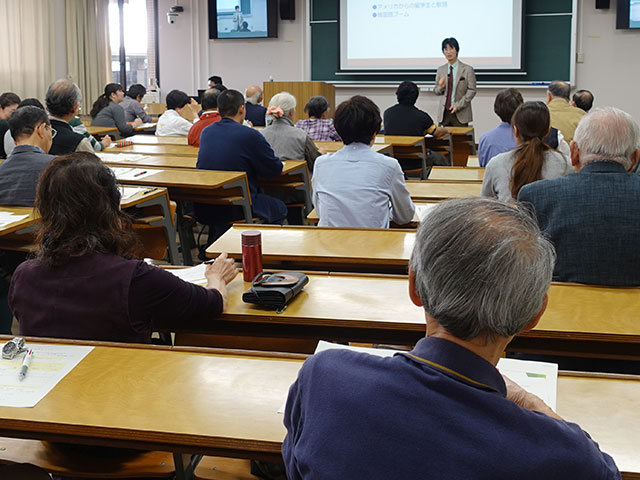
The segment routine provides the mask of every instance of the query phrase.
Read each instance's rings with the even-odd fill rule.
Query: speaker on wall
[[[280,0],[279,4],[280,16],[281,20],[295,20],[295,0]]]
[[[596,9],[609,9],[610,7],[610,0],[596,0]]]

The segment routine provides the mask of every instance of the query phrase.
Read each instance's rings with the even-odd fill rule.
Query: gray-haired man
[[[540,227],[555,245],[558,257],[554,272],[554,280],[612,286],[640,286],[640,209],[637,202],[640,197],[640,177],[632,172],[640,154],[637,145],[640,130],[638,125],[626,112],[610,107],[591,111],[580,121],[570,146],[572,163],[578,173],[553,180],[544,180],[527,185],[520,190],[517,200],[533,204]]]
[[[389,479],[387,478],[508,479],[530,480],[570,478],[591,479],[620,479],[615,463],[576,425],[563,421],[544,402],[501,376],[495,366],[509,341],[518,333],[534,327],[545,310],[554,262],[553,246],[542,236],[533,216],[524,208],[516,209],[500,201],[479,198],[448,201],[434,208],[421,223],[411,260],[409,287],[411,300],[425,309],[426,337],[418,342],[413,351],[385,358],[343,350],[328,350],[307,359],[290,391],[283,420],[288,431],[282,448],[288,479]]]

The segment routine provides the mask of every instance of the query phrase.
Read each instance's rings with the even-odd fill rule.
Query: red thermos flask
[[[251,282],[255,277],[257,275],[263,271],[262,265],[261,232],[250,230],[241,233],[242,255],[243,278],[245,282]]]

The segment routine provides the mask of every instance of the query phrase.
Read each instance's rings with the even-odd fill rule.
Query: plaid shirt
[[[313,141],[343,141],[335,129],[333,123],[333,119],[322,119],[308,118],[310,119],[300,120],[296,123],[296,127],[301,129],[307,133]]]

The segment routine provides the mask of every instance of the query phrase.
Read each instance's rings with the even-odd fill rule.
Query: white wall
[[[279,39],[225,40],[208,40],[207,0],[184,0],[179,3],[186,8],[174,26],[166,23],[166,13],[174,0],[159,0],[160,16],[160,53],[161,85],[165,93],[170,89],[179,88],[191,93],[206,86],[206,78],[212,74],[221,75],[226,86],[240,90],[253,83],[260,84],[271,76],[276,80],[308,80],[310,74],[308,53],[309,47],[307,11],[308,1],[300,0],[296,2],[296,21],[279,21]],[[586,88],[594,93],[596,106],[614,105],[624,109],[640,121],[640,95],[636,92],[640,78],[640,64],[637,53],[640,49],[640,33],[617,31],[615,27],[615,1],[610,10],[596,10],[594,0],[579,0],[577,51],[584,53],[584,63],[576,65],[576,88]],[[493,112],[493,102],[498,88],[480,88],[473,103],[476,137],[495,126],[499,120]],[[336,101],[341,101],[354,94],[363,94],[372,98],[382,110],[395,103],[394,87],[338,87]],[[438,98],[423,89],[417,105],[435,117]],[[521,89],[525,100],[545,100],[545,88]]]

